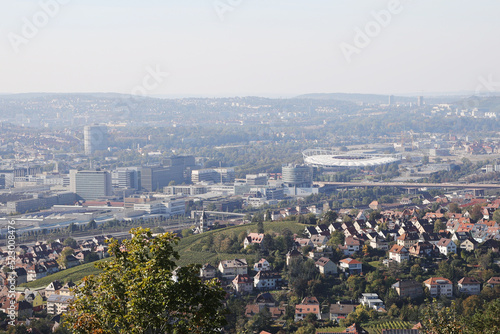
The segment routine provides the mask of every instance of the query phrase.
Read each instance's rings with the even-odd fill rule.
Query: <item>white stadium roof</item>
[[[401,160],[401,155],[383,154],[356,153],[354,152],[337,152],[326,150],[309,149],[303,152],[304,162],[308,165],[318,167],[346,167],[355,168],[376,166],[393,163],[397,161]]]

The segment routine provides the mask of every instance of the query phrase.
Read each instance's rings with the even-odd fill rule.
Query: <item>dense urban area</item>
[[[184,276],[183,266],[194,264],[199,281],[222,288],[225,319],[219,333],[388,333],[500,333],[500,96],[394,96],[351,94],[310,94],[287,99],[273,99],[256,97],[163,99],[114,94],[21,94],[0,96],[0,333],[73,333],[65,318],[87,275],[99,275],[121,249],[110,246],[110,239],[126,242],[132,238],[131,228],[146,228],[156,238],[172,236],[172,252],[179,254],[169,281]]]

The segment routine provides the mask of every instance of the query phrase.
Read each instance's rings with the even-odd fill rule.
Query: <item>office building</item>
[[[88,170],[84,171],[70,171],[70,187],[80,198],[87,200],[94,200],[108,197],[112,195],[112,191],[111,176],[109,172],[97,170]]]
[[[123,168],[118,168],[111,172],[111,178],[113,187],[117,188],[128,189],[135,189],[139,190],[141,187],[141,172],[139,167],[127,167]]]
[[[234,183],[235,179],[235,173],[234,168],[216,168],[212,169],[207,169],[193,170],[191,176],[191,181],[194,183],[202,182],[225,183]]]
[[[308,188],[312,186],[313,178],[313,168],[309,166],[303,165],[287,165],[282,167],[282,177],[283,185],[289,187],[293,187]]]
[[[93,125],[89,126],[84,126],[84,146],[85,154],[88,155],[94,154],[93,153],[98,150],[106,150],[108,147],[108,136],[107,127],[104,125]]]

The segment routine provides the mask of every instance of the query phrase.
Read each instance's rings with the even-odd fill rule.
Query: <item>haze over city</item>
[[[493,76],[492,82],[500,81],[496,63],[500,56],[500,46],[496,41],[500,23],[497,18],[500,6],[497,1],[372,1],[260,1],[197,0],[193,1],[90,1],[59,1],[60,6],[45,24],[42,16],[35,33],[23,34],[27,21],[34,23],[33,17],[43,11],[38,1],[5,1],[0,16],[0,56],[2,60],[0,89],[1,93],[54,92],[115,92],[128,94],[143,79],[147,67],[158,67],[169,74],[167,79],[147,94],[158,96],[261,96],[288,97],[308,93],[363,93],[423,95],[441,93],[475,93],[480,77]],[[361,48],[354,45],[358,30],[372,29],[368,41],[359,39]],[[377,21],[374,15],[392,7],[390,18],[380,18],[379,29],[371,24]],[[347,59],[341,43],[348,43],[358,50]]]

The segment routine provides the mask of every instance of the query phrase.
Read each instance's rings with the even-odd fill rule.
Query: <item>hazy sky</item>
[[[393,94],[467,91],[500,89],[500,84],[486,85],[482,81],[500,82],[499,0],[401,0],[398,6],[397,1],[359,0],[185,0],[181,1],[157,0],[0,0],[0,93],[42,92],[140,92],[152,95],[185,95],[224,96],[245,95],[282,96],[318,92],[347,92]],[[169,75],[156,75],[156,80],[149,73],[156,69]],[[360,36],[359,31],[368,31],[370,36]],[[377,22],[373,12],[381,13]],[[42,5],[52,3],[48,10]]]

